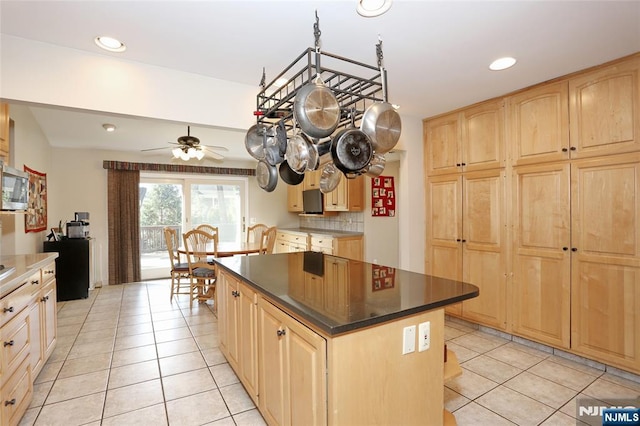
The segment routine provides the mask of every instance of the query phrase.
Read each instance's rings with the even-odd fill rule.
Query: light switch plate
[[[418,339],[418,347],[419,353],[429,349],[430,345],[430,322],[428,321],[419,324]]]
[[[403,332],[403,355],[406,354],[411,353],[415,351],[416,331],[416,326],[414,325],[412,326],[404,327]]]

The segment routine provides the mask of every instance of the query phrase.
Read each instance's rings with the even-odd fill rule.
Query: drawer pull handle
[[[4,308],[4,313],[10,312],[10,313],[14,312],[14,308],[12,306],[8,308]]]
[[[48,270],[43,272],[46,274],[54,274],[54,270]]]
[[[46,302],[49,298],[49,296],[43,296],[41,299],[42,302]]]
[[[6,406],[10,405],[14,405],[16,404],[16,400],[14,397],[13,399],[5,401],[4,405]]]
[[[32,281],[31,282],[32,285],[37,285],[39,284],[39,280],[34,280]]]
[[[286,330],[278,330],[277,332],[277,336],[281,337],[285,335],[286,334]]]
[[[235,291],[232,291],[232,296],[237,297],[241,296],[240,295],[239,292]]]
[[[14,344],[14,340],[10,340],[9,342],[4,342],[4,347],[9,346],[13,346]]]

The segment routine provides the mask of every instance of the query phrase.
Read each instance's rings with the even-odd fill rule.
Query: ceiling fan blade
[[[225,157],[221,154],[214,151],[210,149],[205,149],[204,151],[206,156],[216,160],[223,160]]]
[[[140,151],[142,152],[155,151],[161,150],[164,150],[171,149],[171,147],[161,147],[159,148],[144,149]]]
[[[230,150],[226,147],[222,146],[215,146],[205,145],[201,145],[201,146],[210,150],[223,151],[228,151]]]

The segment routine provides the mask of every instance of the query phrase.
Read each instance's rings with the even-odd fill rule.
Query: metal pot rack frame
[[[320,76],[325,85],[331,89],[336,97],[341,111],[341,118],[337,130],[349,126],[353,123],[357,125],[368,106],[373,103],[384,101],[384,92],[386,88],[386,70],[381,66],[374,66],[330,53],[320,51],[310,47],[305,50],[287,67],[274,78],[269,84],[265,85],[265,73],[264,68],[261,83],[262,90],[257,94],[256,118],[257,124],[264,126],[268,133],[282,120],[289,136],[294,132],[293,106],[296,94],[299,89],[316,78],[317,69],[320,69]],[[377,46],[378,62],[381,65],[381,41]],[[280,79],[287,79],[286,83],[280,86],[275,83]],[[331,67],[322,66],[324,62],[330,63]],[[337,69],[342,69],[350,71],[342,71]]]

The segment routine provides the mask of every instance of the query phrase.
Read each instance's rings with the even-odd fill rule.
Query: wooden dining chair
[[[202,230],[208,233],[213,235],[218,236],[218,228],[208,224],[202,224],[197,226],[196,225],[195,229]]]
[[[261,242],[263,233],[270,227],[264,224],[256,224],[247,228],[247,240],[246,238],[247,243],[254,242]]]
[[[177,229],[169,227],[164,227],[164,237],[169,256],[171,267],[170,273],[171,275],[171,285],[170,300],[173,300],[174,295],[181,294],[191,294],[186,291],[181,291],[182,279],[189,279],[189,267],[187,262],[180,262],[180,254],[178,251],[179,242]],[[189,285],[185,281],[184,286]]]
[[[272,254],[275,246],[277,228],[275,226],[267,228],[262,234],[260,250],[259,254]]]
[[[208,258],[209,255],[217,256],[218,235],[211,234],[199,229],[195,229],[183,234],[184,246],[186,254],[189,271],[190,285],[190,308],[192,308],[193,300],[197,300],[202,303],[210,299],[214,301],[214,310],[218,310],[215,306],[215,292],[216,270],[214,263],[209,263]]]

